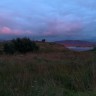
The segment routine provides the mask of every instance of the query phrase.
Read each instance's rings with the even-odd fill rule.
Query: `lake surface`
[[[88,51],[94,49],[94,47],[76,47],[72,46],[70,47],[66,47],[69,49],[75,51]]]

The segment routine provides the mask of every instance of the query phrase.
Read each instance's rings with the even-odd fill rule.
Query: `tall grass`
[[[56,49],[54,50],[57,50],[53,52],[49,52],[49,53],[46,51],[47,49],[39,53],[29,53],[25,55],[22,55],[18,54],[13,56],[9,55],[1,55],[0,58],[0,96],[96,96],[96,59],[95,61],[96,58],[94,53],[86,52],[80,53],[76,52],[72,52],[65,49],[63,49],[59,47],[60,50]],[[52,50],[54,49],[49,49]]]

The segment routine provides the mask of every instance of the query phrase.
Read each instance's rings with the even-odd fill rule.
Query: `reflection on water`
[[[95,47],[76,47],[72,46],[70,47],[66,47],[69,49],[75,51],[86,51],[91,50]]]

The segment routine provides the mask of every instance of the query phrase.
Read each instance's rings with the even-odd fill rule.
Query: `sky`
[[[96,0],[0,0],[0,39],[9,39],[17,37],[28,37],[39,40],[40,39],[44,38],[48,40],[49,41],[53,41],[70,39],[83,40],[87,39],[90,40],[96,37]]]

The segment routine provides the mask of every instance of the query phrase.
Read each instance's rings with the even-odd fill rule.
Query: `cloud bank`
[[[96,0],[56,0],[2,0],[4,1],[0,1],[0,39],[3,34],[3,38],[7,38],[6,37],[7,35],[10,36],[26,36],[26,35],[31,37],[32,36],[37,38],[41,36],[49,37],[47,38],[50,40],[54,38],[54,40],[57,39],[61,39],[66,38],[66,39],[70,38],[74,39],[77,38],[83,39],[96,37],[96,32],[95,34],[96,29],[95,24],[96,26]],[[5,34],[5,37],[4,36]]]

